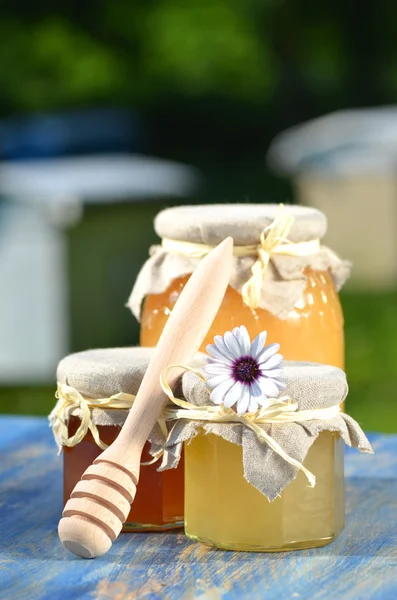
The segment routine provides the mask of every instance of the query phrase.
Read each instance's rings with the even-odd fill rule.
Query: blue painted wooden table
[[[57,456],[51,433],[44,418],[1,417],[0,425],[0,597],[5,599],[98,600],[181,600],[287,599],[362,600],[397,600],[397,436],[371,436],[375,451],[375,456],[364,456],[348,450],[346,463],[347,489],[347,524],[344,533],[332,544],[321,549],[275,554],[238,553],[219,551],[190,541],[181,534],[122,534],[108,554],[93,561],[80,559],[66,552],[59,543],[56,530],[62,507],[61,458]]]

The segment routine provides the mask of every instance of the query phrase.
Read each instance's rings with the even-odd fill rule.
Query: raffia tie
[[[268,399],[266,406],[255,413],[238,414],[233,410],[220,405],[213,405],[197,406],[185,400],[175,398],[169,385],[166,380],[166,376],[169,370],[175,368],[180,368],[193,373],[206,382],[205,377],[198,371],[182,365],[172,365],[163,370],[160,376],[161,387],[172,403],[179,407],[178,409],[166,407],[163,414],[166,420],[188,419],[188,420],[218,423],[240,423],[253,431],[261,442],[265,443],[284,460],[305,474],[311,487],[315,487],[316,477],[298,461],[287,454],[283,449],[260,425],[274,423],[301,422],[312,420],[328,420],[338,415],[340,411],[340,406],[334,406],[327,408],[299,411],[297,402],[286,396]]]
[[[55,397],[62,402],[56,407],[55,418],[53,426],[54,435],[58,438],[63,446],[72,447],[80,443],[84,439],[89,429],[96,443],[103,451],[108,447],[100,438],[98,430],[91,417],[91,411],[93,408],[120,409],[130,409],[135,399],[134,395],[123,393],[116,394],[108,398],[98,399],[88,399],[83,397],[78,390],[71,386],[64,384],[58,386]],[[71,414],[76,409],[81,409],[81,422],[76,432],[73,436],[68,436],[68,424]]]
[[[74,447],[84,439],[89,429],[96,443],[103,451],[108,447],[100,438],[98,429],[92,419],[91,410],[95,408],[104,409],[108,409],[129,410],[132,406],[136,396],[131,394],[123,393],[115,394],[108,398],[98,399],[88,399],[83,397],[78,390],[71,386],[64,384],[58,386],[55,396],[61,402],[56,407],[54,414],[54,421],[52,425],[55,438],[60,442],[61,446]],[[73,436],[68,436],[68,424],[71,414],[76,409],[81,409],[81,422],[76,432]],[[166,436],[167,432],[162,416],[159,420],[160,427],[161,427]],[[159,456],[156,455],[151,461],[141,463],[141,465],[148,465],[152,464],[158,460]]]
[[[259,245],[234,246],[233,252],[236,257],[258,256],[251,269],[252,275],[243,286],[241,292],[244,303],[252,309],[258,308],[263,284],[267,268],[272,255],[280,255],[300,257],[316,255],[320,249],[320,240],[316,239],[303,242],[289,242],[288,236],[295,218],[286,213],[284,205],[280,205],[279,213],[271,224],[262,231]],[[201,258],[208,254],[215,246],[164,238],[161,243],[164,250],[195,258]]]

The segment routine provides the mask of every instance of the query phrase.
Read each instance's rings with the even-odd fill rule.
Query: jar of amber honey
[[[229,235],[233,237],[235,254],[233,275],[220,310],[202,345],[202,351],[214,336],[243,323],[252,337],[267,329],[269,341],[276,340],[280,343],[286,359],[313,361],[344,368],[344,343],[343,318],[338,292],[349,275],[350,265],[320,243],[328,225],[325,215],[318,210],[300,206],[285,206],[258,204],[228,205],[189,206],[170,208],[159,213],[154,224],[156,232],[162,239],[161,245],[152,248],[149,259],[141,270],[128,303],[133,313],[141,322],[141,345],[155,346],[167,319],[187,280],[203,256]]]
[[[372,452],[371,446],[357,423],[338,408],[348,392],[344,371],[334,367],[310,363],[286,362],[284,366],[284,383],[279,398],[262,398],[260,408],[253,413],[240,410],[241,406],[230,408],[218,401],[215,405],[204,381],[186,382],[184,396],[187,401],[184,418],[178,419],[167,440],[165,453],[169,467],[175,467],[181,454],[183,439],[185,443],[185,531],[188,537],[224,549],[243,551],[280,551],[315,547],[329,544],[344,528],[344,460],[343,443],[356,447],[365,452]]]
[[[91,350],[70,355],[60,362],[57,370],[58,390],[58,401],[50,416],[50,420],[58,446],[63,450],[64,504],[68,500],[74,488],[86,470],[108,445],[116,439],[127,416],[153,352],[152,348],[114,348]],[[158,464],[149,453],[150,437],[143,451],[139,485],[130,513],[123,527],[123,531],[161,530],[183,526],[183,466],[163,472],[158,472]],[[166,432],[158,425],[153,432],[158,446],[165,437]]]

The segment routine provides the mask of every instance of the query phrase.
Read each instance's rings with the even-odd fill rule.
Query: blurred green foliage
[[[263,36],[254,15],[257,11],[256,3],[240,1],[216,0],[192,0],[188,3],[177,0],[162,0],[142,2],[131,0],[97,2],[94,10],[87,11],[88,4],[57,2],[57,9],[42,1],[35,11],[21,3],[16,11],[16,6],[0,9],[0,33],[2,41],[0,52],[0,71],[1,101],[3,110],[43,110],[87,103],[117,102],[137,105],[175,93],[190,96],[212,94],[242,98],[266,98],[272,90],[277,76],[276,60],[267,36]]]
[[[47,0],[39,0],[33,4],[15,0],[0,5],[0,108],[2,112],[46,110],[97,103],[121,103],[137,106],[155,106],[168,99],[205,98],[223,98],[257,104],[278,114],[287,111],[287,120],[308,112],[321,112],[339,105],[387,101],[397,92],[396,41],[395,28],[397,9],[393,2],[363,3],[359,0],[317,3],[312,0],[188,0],[98,0],[94,3],[87,0],[60,0],[55,4]]]
[[[59,18],[47,18],[37,23],[27,23],[14,19],[2,20],[0,24],[0,34],[2,41],[0,48],[0,80],[2,109],[8,111],[38,111],[82,104],[94,100],[98,101],[105,100],[122,88],[123,77],[122,66],[111,52],[99,41],[92,37],[75,25]]]
[[[341,297],[345,316],[346,356],[346,370],[349,384],[348,411],[365,429],[370,431],[397,432],[397,412],[395,406],[395,398],[397,387],[397,373],[396,369],[397,359],[397,291],[385,293],[361,293],[343,292]]]

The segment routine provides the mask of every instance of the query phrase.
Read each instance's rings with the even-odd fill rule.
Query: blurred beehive
[[[179,203],[196,189],[199,179],[197,171],[185,165],[125,152],[130,148],[112,144],[124,153],[66,157],[54,151],[52,157],[27,160],[3,161],[0,169],[0,384],[32,383],[53,381],[57,361],[69,351],[97,345],[120,345],[134,343],[137,337],[137,326],[124,306],[134,278],[147,255],[148,247],[152,242],[152,218],[166,204]]]
[[[386,289],[396,287],[397,283],[397,108],[387,108],[343,111],[325,116],[284,131],[274,139],[269,149],[267,157],[269,166],[281,174],[292,177],[298,202],[318,208],[327,214],[329,226],[324,242],[343,256],[352,260],[354,267],[350,284],[363,289]]]

